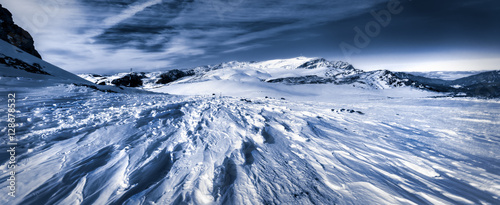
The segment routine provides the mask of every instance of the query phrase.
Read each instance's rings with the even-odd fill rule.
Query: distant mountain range
[[[455,80],[461,78],[470,76],[478,74],[482,72],[487,72],[484,70],[477,70],[473,71],[435,71],[415,72],[407,72],[407,73],[419,76],[430,78],[434,78],[446,80]]]
[[[368,89],[387,89],[407,86],[442,93],[447,93],[451,96],[481,97],[492,98],[500,97],[500,71],[488,71],[479,73],[453,80],[447,80],[421,76],[426,73],[416,73],[394,72],[386,70],[365,71],[354,68],[351,64],[340,61],[329,61],[323,58],[316,58],[298,57],[289,59],[281,59],[258,62],[229,62],[181,70],[176,69],[163,72],[139,72],[121,73],[113,75],[81,74],[79,76],[97,84],[130,87],[153,88],[181,83],[202,82],[212,80],[251,81],[259,81],[269,83],[279,83],[291,85],[306,84],[339,84]],[[435,76],[440,73],[429,73]]]

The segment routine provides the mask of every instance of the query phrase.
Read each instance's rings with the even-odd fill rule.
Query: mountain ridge
[[[395,72],[387,70],[363,71],[346,62],[340,61],[329,61],[323,58],[314,58],[298,57],[287,59],[279,59],[257,62],[253,61],[247,62],[234,61],[212,65],[201,66],[189,69],[177,69],[161,72],[120,73],[106,76],[91,74],[80,74],[79,76],[97,84],[133,87],[151,88],[180,83],[198,82],[210,80],[252,80],[270,83],[280,83],[289,85],[310,84],[328,84],[349,85],[366,89],[387,89],[406,86],[441,93],[447,93],[451,96],[456,96],[496,98],[500,96],[500,71],[489,71],[453,80],[446,80],[426,77],[404,72]]]

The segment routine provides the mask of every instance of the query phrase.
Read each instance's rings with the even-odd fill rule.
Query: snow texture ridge
[[[445,98],[357,100],[357,104],[304,102],[264,98],[241,99],[232,97],[172,96],[161,94],[137,94],[103,93],[72,85],[60,85],[40,89],[20,90],[20,146],[18,181],[18,197],[12,199],[3,194],[0,200],[20,204],[287,204],[498,204],[500,200],[500,157],[497,151],[500,144],[498,121],[500,102]],[[7,179],[6,166],[2,166],[0,178]],[[1,155],[0,163],[7,163],[6,155]],[[3,179],[0,185],[5,187],[7,182]],[[3,141],[0,148],[7,149]]]

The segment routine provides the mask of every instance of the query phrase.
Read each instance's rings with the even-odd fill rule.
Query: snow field
[[[18,196],[13,200],[2,195],[0,201],[27,204],[172,204],[183,202],[191,204],[398,204],[498,204],[500,192],[500,157],[498,151],[500,138],[497,126],[500,105],[499,101],[449,98],[410,97],[403,95],[389,98],[379,93],[355,98],[343,95],[318,101],[268,99],[255,96],[243,102],[240,97],[220,96],[176,96],[160,94],[120,94],[96,92],[91,89],[72,86],[54,86],[44,88],[19,90],[20,125],[19,132]],[[2,155],[1,186],[6,186],[7,170],[5,163],[9,160]],[[352,109],[363,113],[342,112],[341,109]],[[3,142],[0,149],[6,148]]]

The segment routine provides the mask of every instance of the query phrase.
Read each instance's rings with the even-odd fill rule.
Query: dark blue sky
[[[101,73],[134,70],[152,71],[196,66],[234,60],[245,61],[306,56],[349,61],[356,67],[367,70],[378,69],[405,70],[471,70],[500,69],[500,2],[493,0],[443,0],[439,1],[419,0],[384,1],[380,0],[311,0],[305,1],[283,0],[209,0],[205,1],[159,0],[84,0],[61,1],[57,0],[40,1],[34,0],[14,1],[0,0],[4,6],[12,11],[16,23],[25,28],[34,36],[37,48],[46,60],[74,72],[94,72]],[[385,20],[387,16],[383,16],[384,27],[377,22],[372,12],[390,14],[390,21]],[[358,27],[363,34],[356,32]]]

